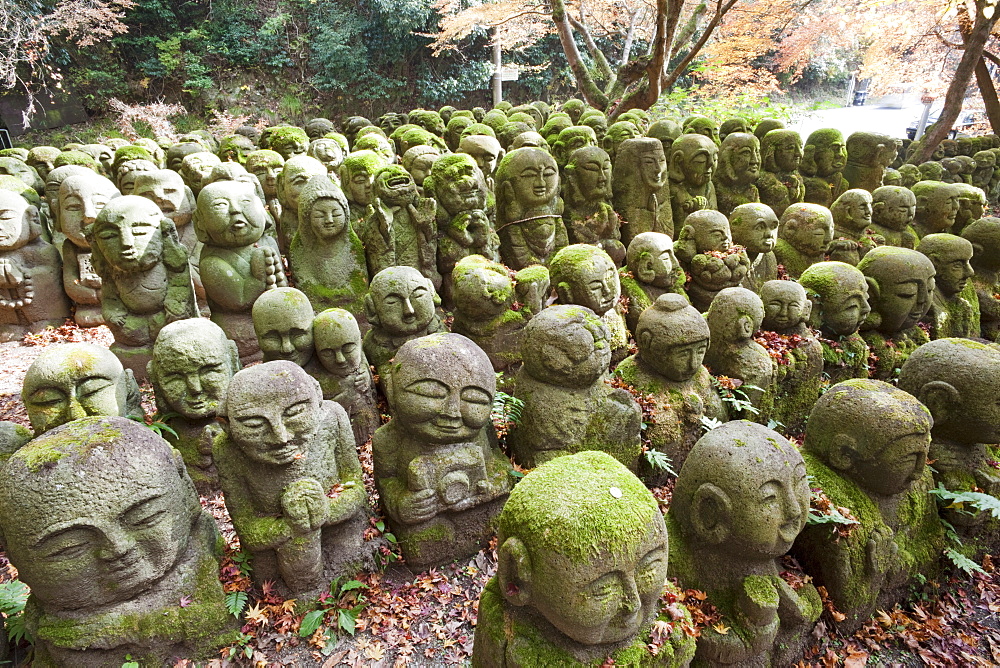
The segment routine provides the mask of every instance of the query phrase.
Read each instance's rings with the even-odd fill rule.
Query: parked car
[[[969,130],[981,124],[986,120],[984,111],[976,110],[962,110],[960,113],[949,134],[950,139],[960,135],[967,135]],[[910,122],[906,129],[906,136],[912,140],[916,138],[916,131],[920,121],[920,114]],[[927,125],[937,122],[941,114],[942,108],[932,109],[928,117]]]

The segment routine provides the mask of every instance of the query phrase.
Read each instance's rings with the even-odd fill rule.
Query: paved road
[[[830,127],[840,129],[845,137],[856,131],[871,131],[905,139],[905,129],[913,119],[918,118],[924,106],[918,103],[904,108],[881,107],[876,104],[854,107],[845,107],[809,112],[804,116],[789,123],[788,127],[797,130],[804,140],[816,129]]]

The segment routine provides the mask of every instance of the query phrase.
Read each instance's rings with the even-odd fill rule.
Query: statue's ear
[[[565,304],[573,304],[573,292],[570,284],[563,282],[559,282],[555,287],[556,292],[560,303]]]
[[[236,343],[231,339],[227,339],[227,349],[233,375],[242,368]]]
[[[813,308],[813,303],[811,300],[807,300],[803,305],[802,311],[802,315],[803,321],[811,323],[811,316]]]
[[[526,547],[521,540],[515,537],[510,537],[499,548],[497,552],[497,576],[501,594],[508,603],[517,606],[523,606],[531,603],[532,567],[530,556]]]
[[[691,524],[700,540],[711,545],[718,545],[728,540],[730,533],[731,509],[731,503],[725,491],[712,483],[704,483],[697,489],[691,503]]]
[[[879,287],[877,281],[869,276],[865,278],[868,288],[869,293],[868,300],[871,307],[869,314],[860,328],[864,330],[877,329],[881,323],[881,315],[875,307],[875,302],[879,299],[880,293]]]
[[[818,329],[822,326],[823,315],[822,304],[818,296],[809,295],[809,300],[810,304],[809,308],[809,312],[807,320],[810,327]]]
[[[855,463],[859,458],[856,439],[844,433],[839,433],[834,436],[831,445],[827,454],[827,459],[830,466],[838,471],[845,472],[854,468]]]
[[[655,279],[656,275],[655,271],[653,268],[654,260],[651,253],[643,253],[637,262],[636,277],[641,283],[650,283]]]
[[[800,172],[807,175],[815,174],[816,170],[814,156],[815,150],[815,146],[811,144],[807,144],[803,150],[803,156],[800,165]]]
[[[41,235],[42,229],[38,207],[31,205],[25,209],[25,217],[27,220],[29,228],[29,239],[34,239]]]
[[[927,195],[918,195],[916,198],[916,207],[918,211],[924,209],[927,203],[928,199]]]
[[[374,304],[374,301],[369,291],[364,298],[364,307],[367,318],[370,324],[374,325],[378,325],[380,324]]]
[[[961,399],[959,391],[952,385],[944,381],[936,380],[925,384],[919,389],[918,398],[930,411],[936,424],[944,424],[961,412]]]
[[[672,180],[679,181],[683,181],[684,179],[683,163],[684,157],[682,152],[678,150],[673,152],[669,160],[669,175]]]
[[[651,343],[653,339],[653,334],[651,330],[645,330],[640,332],[637,338],[638,346],[640,350],[644,349],[648,350]]]

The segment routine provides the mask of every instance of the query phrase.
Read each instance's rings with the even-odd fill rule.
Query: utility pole
[[[493,75],[493,103],[494,107],[502,101],[502,54],[501,45],[499,37],[499,30],[497,27],[494,32],[493,55],[494,72]]]

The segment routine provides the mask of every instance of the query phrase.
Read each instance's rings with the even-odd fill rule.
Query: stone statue
[[[174,321],[198,315],[186,248],[179,240],[172,221],[165,217],[154,203],[143,197],[127,195],[112,200],[101,212],[94,223],[85,230],[86,237],[93,250],[92,259],[93,267],[102,279],[101,301],[102,317],[116,339],[110,350],[140,379],[145,378],[147,365],[151,358],[153,343],[162,326]]]
[[[62,249],[64,290],[75,306],[75,321],[79,326],[88,327],[103,324],[100,305],[101,277],[95,272],[91,258],[91,248],[83,231],[96,220],[97,216],[107,203],[120,194],[112,182],[96,174],[80,175],[67,177],[59,188],[58,203],[58,219],[61,231],[65,238]]]
[[[829,260],[841,261],[855,266],[866,253],[877,245],[883,245],[884,239],[879,237],[871,228],[872,218],[872,195],[866,189],[851,189],[846,191],[835,200],[830,209],[834,224],[833,240],[828,247]]]
[[[733,246],[729,222],[724,214],[714,210],[700,210],[687,216],[674,247],[676,255],[690,276],[687,292],[696,308],[704,312],[721,289],[739,286],[747,276],[750,268],[750,262],[742,247]]]
[[[522,331],[535,312],[529,304],[532,300],[524,297],[525,291],[534,288],[546,297],[549,292],[549,275],[545,267],[533,266],[522,270],[512,279],[507,268],[482,256],[472,254],[456,263],[451,279],[453,283],[452,294],[455,304],[452,331],[467,337],[485,351],[497,372],[512,369],[520,364]],[[515,301],[520,302],[520,307],[515,307]]]
[[[0,342],[19,341],[27,332],[37,332],[49,327],[60,327],[70,315],[69,302],[64,292],[59,254],[56,248],[43,238],[38,209],[21,196],[9,191],[0,191]]]
[[[636,236],[645,232],[658,232],[672,237],[674,233],[674,221],[670,199],[670,191],[666,159],[662,152],[662,144],[657,140],[639,137],[623,141],[618,150],[615,167],[612,175],[613,207],[622,220],[622,243],[628,243]]]
[[[572,153],[580,148],[597,146],[597,138],[595,132],[590,127],[577,125],[562,130],[551,145],[551,151],[561,171],[565,168]]]
[[[462,134],[457,153],[463,153],[471,156],[483,172],[489,186],[493,191],[494,175],[500,162],[506,154],[499,142],[495,137],[479,134],[472,135]]]
[[[669,155],[673,143],[681,133],[680,125],[674,121],[669,119],[660,119],[653,123],[647,131],[646,136],[659,140],[663,146],[664,156]]]
[[[672,219],[675,225],[685,220],[690,213],[704,209],[718,209],[716,193],[712,178],[718,161],[718,148],[713,140],[699,134],[685,134],[674,141],[668,161],[672,212]]]
[[[777,241],[774,252],[778,263],[783,266],[789,277],[797,279],[810,265],[823,261],[833,238],[834,228],[834,221],[830,210],[820,205],[799,202],[788,206],[780,217]]]
[[[511,488],[510,464],[498,447],[490,416],[497,381],[487,355],[472,342],[459,334],[439,333],[409,341],[400,348],[387,370],[386,393],[394,418],[376,431],[372,443],[374,474],[382,505],[407,563],[417,570],[474,554],[489,540],[495,520]]]
[[[774,251],[777,241],[778,220],[770,206],[758,203],[750,203],[737,206],[729,216],[730,229],[733,243],[744,248],[750,264],[747,274],[740,285],[755,292],[759,291],[764,282],[778,278],[777,261]]]
[[[226,437],[217,443],[214,453],[226,504],[243,549],[251,554],[255,582],[274,581],[281,593],[287,596],[313,596],[327,588],[331,577],[352,573],[364,562],[363,533],[368,524],[367,495],[347,413],[337,403],[323,400],[319,384],[291,361],[272,361],[240,371],[232,378],[221,412],[226,417]]]
[[[954,185],[954,189],[957,191],[959,207],[954,223],[950,230],[952,234],[960,234],[962,229],[971,222],[982,217],[988,204],[988,199],[985,192],[981,189],[966,183],[959,183]]]
[[[267,148],[278,153],[287,161],[295,157],[306,155],[309,147],[309,137],[303,128],[288,126],[282,126],[274,129],[270,135],[267,144]]]
[[[0,529],[5,550],[20,579],[32,589],[23,614],[26,631],[34,638],[33,665],[97,667],[122,664],[134,659],[150,665],[171,664],[177,656],[205,660],[218,655],[217,649],[238,640],[237,625],[226,609],[223,589],[217,577],[222,541],[211,515],[203,510],[178,452],[145,426],[120,417],[91,417],[71,423],[39,437],[16,452],[0,471]]]
[[[302,367],[307,366],[312,359],[315,351],[313,336],[313,309],[307,296],[296,288],[281,287],[264,291],[254,303],[251,314],[255,331],[264,362],[279,360],[290,361]]]
[[[433,165],[441,156],[439,149],[431,146],[423,145],[412,147],[401,157],[400,162],[404,168],[413,178],[421,195],[425,194],[424,186],[426,177],[430,175]]]
[[[257,177],[265,194],[265,201],[268,211],[276,221],[281,219],[282,209],[278,194],[277,185],[279,176],[283,170],[284,160],[278,153],[268,150],[258,150],[247,155],[245,167],[249,172]]]
[[[617,268],[609,255],[597,247],[585,244],[573,244],[562,249],[554,255],[549,265],[551,283],[561,304],[575,304],[586,307],[599,317],[608,329],[611,349],[611,366],[615,366],[628,355],[628,332],[620,307],[621,288]]]
[[[651,446],[669,457],[675,470],[681,467],[691,448],[703,432],[703,417],[725,422],[729,418],[707,370],[702,364],[709,345],[710,331],[704,317],[679,294],[664,293],[652,305],[643,311],[636,328],[637,353],[624,360],[615,370],[615,375],[640,393],[654,397],[651,419],[645,434]],[[645,462],[642,467],[643,479],[652,484],[663,484],[667,478],[666,471],[655,471]]]
[[[131,371],[124,368],[118,358],[105,348],[90,343],[66,343],[45,348],[29,367],[25,375],[21,394],[35,437],[73,420],[89,416],[119,416],[142,420],[143,416],[138,387]]]
[[[384,158],[371,151],[365,151],[348,154],[345,158],[340,168],[340,180],[351,209],[351,222],[359,236],[363,238],[364,222],[368,213],[368,207],[372,204],[374,195],[373,184],[375,173],[385,165]]]
[[[645,232],[634,237],[628,248],[625,268],[619,272],[622,293],[628,299],[625,319],[629,331],[635,333],[639,318],[643,311],[653,305],[660,296],[667,293],[676,293],[687,299],[684,287],[686,280],[684,271],[673,252],[673,243],[670,237],[665,234],[653,232]]]
[[[708,665],[744,666],[789,665],[798,658],[812,626],[822,611],[821,599],[812,583],[795,590],[780,575],[780,559],[790,548],[807,521],[810,493],[805,464],[796,447],[772,430],[751,422],[731,421],[708,432],[693,447],[678,476],[666,522],[671,539],[669,572],[684,586],[703,590],[721,614],[724,633],[717,627],[704,629],[698,640],[696,660]]]
[[[896,157],[898,140],[883,134],[868,132],[854,132],[847,139],[846,145],[847,153],[847,162],[843,170],[843,176],[847,181],[850,188],[859,188],[871,191],[881,187],[885,169],[891,165]]]
[[[916,197],[909,188],[897,186],[883,186],[872,192],[872,220],[871,227],[874,232],[885,239],[885,245],[897,246],[914,249],[918,240],[917,233],[912,226],[916,210]]]
[[[322,311],[313,320],[313,336],[316,362],[306,367],[307,372],[319,381],[324,397],[340,404],[348,414],[357,446],[361,446],[369,439],[380,424],[380,417],[375,398],[375,387],[368,361],[362,349],[362,337],[356,318],[346,310],[333,308]]]
[[[220,164],[221,160],[214,154],[206,152],[198,152],[187,155],[183,160],[179,172],[186,185],[197,195],[200,191],[204,184],[204,181],[214,167]]]
[[[972,176],[972,185],[981,189],[985,192],[989,192],[990,184],[993,178],[997,160],[992,151],[986,150],[982,150],[975,153],[973,157],[976,163],[976,168]]]
[[[705,358],[705,364],[714,374],[741,380],[746,396],[760,412],[758,417],[765,420],[769,417],[774,397],[775,365],[767,350],[754,340],[753,336],[760,329],[764,315],[763,302],[757,294],[740,287],[723,288],[712,302],[705,316],[711,333],[711,340]]]
[[[916,209],[912,224],[918,238],[934,233],[949,232],[955,223],[959,208],[959,189],[953,185],[937,181],[921,181],[914,185],[911,189],[916,199]]]
[[[330,137],[321,137],[311,141],[309,149],[307,154],[321,162],[326,168],[331,177],[339,181],[338,170],[344,159],[345,153],[340,144],[334,139]]]
[[[397,162],[397,158],[394,144],[386,137],[376,132],[371,132],[363,136],[359,135],[353,147],[353,151],[359,151],[370,150],[381,156],[387,164],[393,164]]]
[[[917,250],[929,258],[935,267],[935,288],[933,292],[930,309],[923,320],[930,328],[929,335],[932,340],[947,337],[980,338],[979,305],[974,286],[968,281],[975,273],[970,263],[974,252],[972,243],[966,239],[950,234],[939,233],[927,235],[920,241]]]
[[[516,486],[499,517],[497,576],[490,580],[480,598],[472,665],[477,668],[525,668],[544,665],[595,666],[614,661],[617,666],[636,661],[671,668],[688,665],[694,652],[694,639],[673,627],[654,658],[646,647],[650,625],[658,616],[667,570],[667,533],[655,498],[627,469],[603,452],[583,452],[543,464]],[[565,508],[547,501],[554,496],[575,500]]]
[[[870,349],[858,331],[865,322],[870,312],[868,284],[864,275],[856,268],[843,262],[820,262],[809,267],[798,280],[805,289],[812,304],[809,325],[821,332],[820,342],[823,348],[824,370],[826,376],[834,383],[853,378],[867,378]]]
[[[627,140],[641,137],[642,133],[637,126],[626,120],[619,120],[608,127],[601,145],[609,155],[614,165],[617,159],[617,152],[621,144]]]
[[[804,201],[805,192],[803,180],[798,171],[803,153],[801,138],[795,130],[771,130],[761,140],[762,170],[756,183],[761,202],[770,206],[779,218],[790,204]]]
[[[380,375],[398,350],[406,341],[446,330],[434,308],[441,302],[431,281],[414,268],[406,266],[388,268],[378,273],[372,280],[369,293],[365,297],[365,310],[372,329],[365,334],[363,341],[363,350],[369,361]]]
[[[192,191],[183,181],[179,174],[170,170],[157,170],[149,172],[141,172],[136,178],[133,194],[151,200],[159,207],[162,214],[173,222],[178,236],[190,254],[196,251],[197,237],[191,224],[196,207],[196,201]]]
[[[300,155],[287,160],[277,180],[277,191],[282,216],[277,220],[278,228],[277,242],[282,252],[287,252],[291,242],[298,228],[299,222],[299,201],[302,191],[306,185],[313,177],[327,174],[326,167],[317,160],[305,155]]]
[[[368,287],[368,270],[362,243],[349,221],[350,213],[349,204],[341,188],[326,174],[313,177],[301,191],[298,200],[299,223],[288,250],[288,262],[297,287],[306,294],[315,311],[331,308],[346,308],[365,326],[363,299]]]
[[[806,140],[799,171],[803,178],[804,190],[804,201],[824,206],[829,208],[837,198],[850,188],[843,174],[848,158],[845,140],[841,132],[831,127],[813,131]]]
[[[200,492],[207,493],[213,488],[217,488],[218,478],[212,453],[216,443],[223,435],[223,428],[216,419],[229,382],[240,367],[236,346],[219,326],[205,318],[192,318],[167,324],[160,332],[153,347],[152,358],[147,368],[160,418],[174,433],[165,432],[165,437],[181,454],[191,479]]]
[[[207,185],[199,195],[195,228],[199,241],[205,244],[201,252],[200,273],[213,319],[237,344],[242,361],[257,360],[260,353],[250,314],[253,303],[268,288],[285,286],[286,282],[276,241],[264,234],[266,219],[263,204],[256,195],[252,186],[240,182],[223,181]]]
[[[497,231],[501,241],[500,254],[504,264],[516,270],[535,264],[546,264],[554,253],[568,244],[567,231],[562,219],[563,204],[559,194],[559,175],[556,161],[544,150],[525,147],[506,154],[497,169],[496,184],[497,210]]]
[[[622,265],[625,257],[625,248],[621,241],[620,220],[611,203],[612,191],[612,169],[610,159],[604,150],[596,146],[588,146],[576,150],[569,157],[564,169],[564,192],[566,208],[563,215],[570,241],[574,243],[591,244],[599,247],[611,256],[616,265]]]
[[[857,379],[835,385],[820,398],[809,415],[803,451],[809,474],[835,507],[847,509],[858,521],[844,538],[820,524],[808,525],[796,542],[792,552],[821,586],[825,586],[835,607],[847,617],[840,624],[848,633],[864,624],[877,609],[889,609],[906,596],[907,588],[916,576],[932,578],[940,571],[939,557],[943,544],[943,532],[933,499],[928,493],[933,486],[931,472],[926,466],[932,421],[928,410],[912,396],[881,381]]]
[[[1000,299],[996,296],[1000,294],[1000,218],[987,217],[973,222],[963,230],[962,236],[973,244],[973,255],[971,264],[975,272],[971,280],[975,288],[980,310],[981,336],[990,341],[1000,340]]]
[[[437,242],[436,201],[432,198],[420,197],[412,176],[400,165],[388,165],[374,174],[373,196],[360,237],[365,250],[369,275],[373,276],[387,268],[397,266],[409,266],[417,269],[434,284],[435,290],[440,288],[442,280],[437,268]]]
[[[1000,473],[992,464],[999,457],[1000,424],[995,394],[996,381],[1000,376],[1000,354],[993,346],[957,338],[943,338],[923,345],[911,354],[900,373],[900,388],[916,397],[931,413],[933,421],[928,459],[935,461],[932,470],[935,482],[954,492],[982,491],[995,497],[1000,495]],[[977,553],[995,553],[1000,541],[1000,522],[987,512],[971,513],[971,509],[943,508],[940,513],[962,536],[964,546],[972,545]]]
[[[718,204],[718,210],[728,216],[738,206],[749,203],[759,202],[759,193],[755,184],[760,172],[761,160],[759,141],[753,134],[735,132],[728,135],[722,142],[719,154],[719,166],[713,178]]]
[[[889,246],[881,246],[869,252],[858,265],[869,283],[871,312],[862,328],[864,337],[876,361],[870,375],[877,380],[888,380],[894,377],[910,353],[929,339],[928,333],[918,325],[930,308],[935,285],[935,267],[927,257],[917,251]]]

